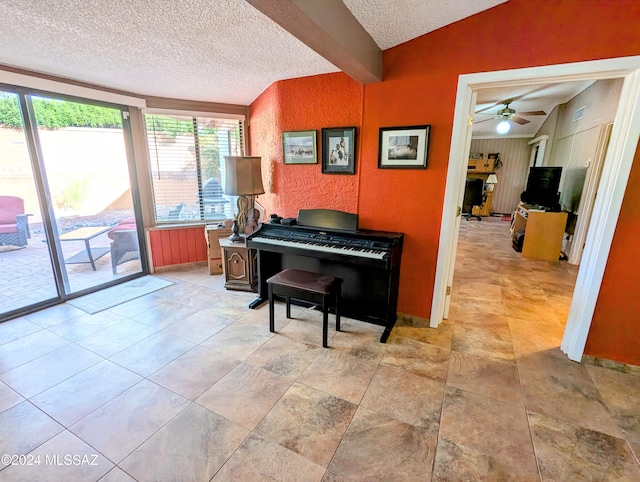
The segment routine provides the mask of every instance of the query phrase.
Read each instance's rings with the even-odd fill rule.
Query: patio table
[[[90,247],[90,240],[107,231],[112,228],[108,226],[99,226],[95,227],[84,227],[73,230],[59,236],[60,241],[84,241],[86,249],[64,260],[66,264],[90,263],[93,270],[96,272],[95,261],[106,254],[110,251],[110,247]]]

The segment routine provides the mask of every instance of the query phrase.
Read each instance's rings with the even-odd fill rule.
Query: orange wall
[[[357,212],[358,176],[350,175],[322,174],[320,165],[322,152],[321,128],[336,127],[360,127],[364,87],[343,74],[339,73],[300,79],[280,81],[270,86],[252,105],[250,120],[251,154],[262,156],[263,178],[266,194],[259,197],[258,201],[267,208],[266,214],[276,213],[283,217],[296,217],[299,209],[320,208],[334,209],[349,212]],[[281,132],[295,130],[317,130],[318,164],[283,165]],[[359,170],[359,160],[356,160],[356,171]]]
[[[347,89],[349,100],[358,90],[358,86],[350,84],[343,73],[283,81],[273,85],[250,106],[252,154],[268,156],[274,187],[273,194],[266,201],[268,214],[273,208],[293,217],[301,207],[334,207],[339,197],[341,209],[359,213],[361,227],[381,230],[400,231],[406,233],[401,274],[398,311],[421,317],[429,317],[432,296],[457,82],[459,74],[537,66],[640,54],[640,2],[633,0],[547,0],[543,2],[512,0],[504,4],[385,51],[383,59],[383,82],[364,86],[364,101],[360,112],[349,112],[350,123],[361,127],[356,180],[351,177],[341,180],[320,173],[320,166],[282,166],[280,131],[337,126],[345,123],[328,115],[328,108],[334,109],[336,92],[331,88],[340,80]],[[423,171],[411,170],[381,170],[377,168],[379,127],[427,124],[432,126],[428,169]],[[627,203],[638,203],[640,195],[629,190]],[[305,186],[305,193],[300,192],[298,185]],[[608,301],[601,296],[600,304]]]
[[[640,366],[640,304],[637,297],[640,292],[640,268],[638,260],[638,242],[640,238],[640,205],[637,185],[640,185],[640,148],[637,148],[618,224],[612,245],[585,350],[585,354],[629,363]]]

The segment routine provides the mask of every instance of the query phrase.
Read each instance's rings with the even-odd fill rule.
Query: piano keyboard
[[[357,247],[342,247],[329,244],[310,242],[303,242],[278,239],[256,235],[251,238],[252,241],[264,244],[269,244],[279,246],[285,246],[323,252],[340,254],[380,260],[384,259],[387,251],[372,249],[368,249]]]

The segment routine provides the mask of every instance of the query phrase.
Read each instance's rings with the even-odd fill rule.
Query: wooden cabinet
[[[222,251],[223,274],[225,279],[225,288],[233,290],[250,291],[257,292],[257,251],[247,248],[244,241],[240,243],[233,243],[227,238],[219,240]]]
[[[513,238],[518,231],[524,231],[524,240],[522,248],[522,256],[527,258],[554,261],[558,261],[561,253],[563,236],[565,231],[567,216],[567,212],[548,212],[529,208],[524,203],[520,203],[514,215],[510,230],[510,234]]]

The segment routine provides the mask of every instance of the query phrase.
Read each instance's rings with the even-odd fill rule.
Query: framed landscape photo
[[[307,130],[305,131],[290,131],[282,133],[283,149],[283,156],[284,164],[317,164],[317,155],[316,130]]]
[[[334,128],[322,129],[322,173],[349,174],[355,174],[356,142],[356,127],[344,127],[342,128]]]
[[[427,169],[430,128],[430,124],[421,126],[393,127],[380,128],[379,133],[379,151],[378,168]]]

